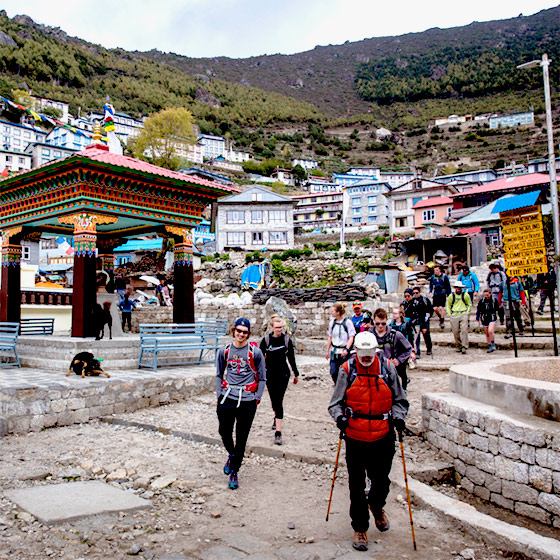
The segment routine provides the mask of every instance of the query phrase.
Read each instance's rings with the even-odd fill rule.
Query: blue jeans
[[[345,356],[341,354],[335,354],[331,352],[330,367],[330,374],[333,380],[333,383],[336,384],[337,379],[339,370],[341,366],[345,361],[349,359],[350,353]]]

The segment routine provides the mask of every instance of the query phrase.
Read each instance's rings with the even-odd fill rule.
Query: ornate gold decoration
[[[58,220],[60,224],[69,224],[74,225],[74,233],[85,232],[96,233],[96,225],[117,223],[118,217],[86,213],[81,213],[59,217]]]
[[[22,228],[21,226],[19,227],[2,230],[0,233],[1,238],[2,246],[7,246],[9,243],[9,239],[14,236],[22,232]]]

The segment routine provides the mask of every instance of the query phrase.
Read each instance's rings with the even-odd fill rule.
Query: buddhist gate
[[[21,299],[20,276],[21,243],[22,239],[37,239],[45,232],[74,238],[74,269],[72,323],[71,336],[76,337],[94,336],[92,315],[96,300],[96,270],[102,269],[113,275],[113,249],[137,235],[156,234],[174,240],[174,292],[173,321],[179,323],[194,322],[193,253],[193,230],[202,219],[202,212],[208,204],[236,190],[217,183],[169,170],[132,158],[111,153],[103,144],[94,144],[69,157],[8,178],[0,182],[0,233],[2,244],[2,281],[0,297],[0,321],[19,322]]]

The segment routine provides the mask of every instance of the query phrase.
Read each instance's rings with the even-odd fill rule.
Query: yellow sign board
[[[514,225],[518,225],[532,223],[537,222],[542,223],[542,218],[540,213],[535,213],[537,214],[525,215],[516,217],[508,218],[500,221],[503,228],[508,227]]]
[[[535,222],[524,224],[515,225],[503,228],[502,229],[502,236],[505,238],[511,235],[525,234],[531,236],[536,232],[542,231],[543,229],[542,221],[538,221],[540,222]]]
[[[533,265],[547,264],[547,259],[546,254],[543,257],[542,255],[536,256],[530,256],[522,258],[516,258],[508,259],[506,254],[505,262],[506,268],[509,267],[530,266]]]
[[[521,258],[528,258],[537,257],[541,256],[546,258],[547,252],[546,247],[542,246],[542,247],[533,248],[524,250],[516,249],[509,249],[505,251],[505,257],[506,261]]]
[[[532,205],[534,206],[523,207],[503,212],[500,213],[500,218],[501,220],[506,218],[528,214],[531,214],[536,212],[540,212],[540,205]]]
[[[545,263],[540,265],[529,266],[523,267],[506,267],[506,271],[509,277],[516,276],[525,276],[527,275],[544,273],[548,272],[548,267]]]
[[[529,236],[523,234],[513,235],[503,238],[504,248],[514,247],[516,244],[531,243],[539,244],[544,245],[544,231],[534,232]]]

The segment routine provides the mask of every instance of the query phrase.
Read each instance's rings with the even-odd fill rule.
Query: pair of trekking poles
[[[409,514],[412,538],[414,550],[417,551],[413,521],[410,497],[407,474],[405,460],[403,442],[403,434],[400,430],[398,433],[398,438],[400,445],[406,491]],[[326,521],[328,522],[334,487],[338,466],[341,447],[343,436],[342,431],[340,434],[335,462],[334,470],[328,505],[326,517]]]

